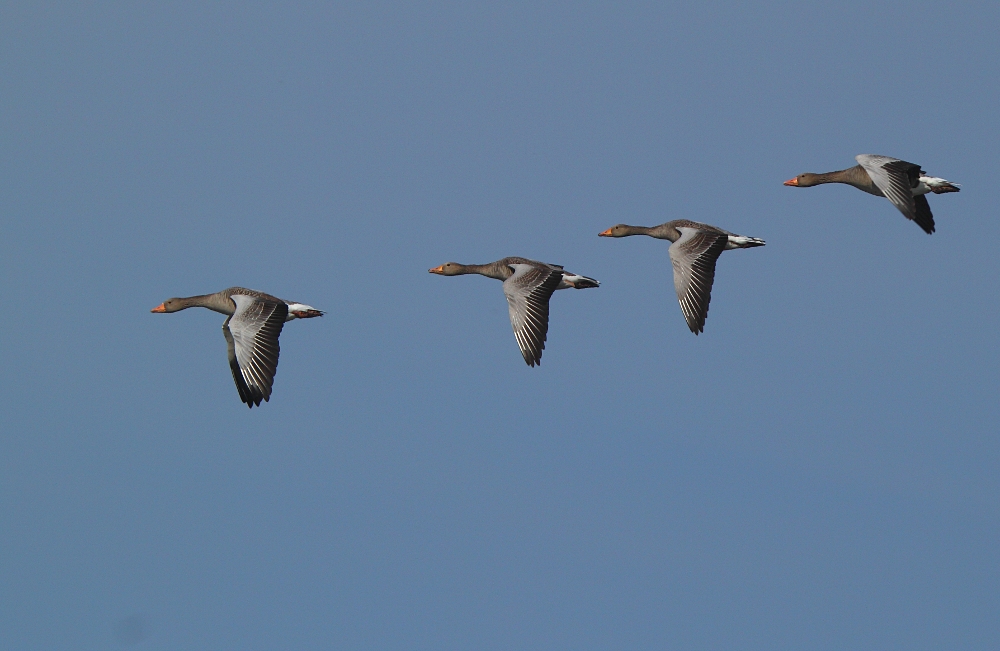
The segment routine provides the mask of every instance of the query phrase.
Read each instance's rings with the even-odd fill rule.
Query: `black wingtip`
[[[919,195],[914,198],[914,215],[912,219],[928,234],[933,234],[935,231],[935,221],[928,202],[925,195]]]

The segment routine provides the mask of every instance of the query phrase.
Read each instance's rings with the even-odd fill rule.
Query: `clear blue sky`
[[[0,270],[6,316],[0,334],[0,646],[6,649],[691,649],[1000,649],[1000,384],[996,181],[1000,89],[997,3],[531,3],[166,3],[5,3],[0,9]],[[240,403],[227,366],[220,315],[201,309],[163,316],[148,311],[167,297],[211,292],[239,284],[327,309],[326,318],[287,324],[272,402],[250,411]],[[499,282],[479,277],[441,278],[426,270],[447,260],[480,264],[509,254],[544,260],[602,280],[601,289],[556,293],[544,363],[530,370],[517,352]],[[705,334],[688,333],[676,303],[664,241],[600,239],[596,233],[619,222],[648,225],[691,218],[768,241],[765,247],[722,256]],[[842,185],[793,190],[781,182],[799,173],[848,168],[860,152],[901,157],[962,185],[962,193],[930,197],[939,232],[929,237],[886,202]]]

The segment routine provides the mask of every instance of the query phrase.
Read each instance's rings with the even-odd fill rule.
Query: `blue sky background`
[[[0,8],[0,274],[7,315],[0,334],[0,646],[11,649],[880,649],[1000,648],[1000,475],[996,178],[1000,7],[993,3],[701,3],[182,3],[5,3]],[[148,312],[165,298],[211,292],[239,284],[326,309],[327,317],[287,325],[272,402],[250,411],[240,403],[228,369],[220,315],[200,309],[162,317]],[[526,368],[514,343],[499,282],[479,277],[441,278],[425,270],[446,261],[488,262],[510,254],[545,260],[602,280],[601,289],[556,293],[542,367]],[[619,222],[653,225],[680,217],[765,239],[767,247],[722,256],[705,334],[690,335],[675,300],[665,242],[644,238],[601,240],[596,233]],[[859,152],[897,156],[963,185],[962,193],[930,197],[939,232],[929,237],[887,203],[845,186],[792,190],[781,182],[801,172],[845,169]]]

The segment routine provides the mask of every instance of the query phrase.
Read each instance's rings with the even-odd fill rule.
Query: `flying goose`
[[[581,289],[598,287],[600,283],[594,279],[564,271],[562,266],[549,264],[518,257],[507,257],[491,263],[479,265],[466,265],[450,262],[428,270],[432,273],[447,276],[478,274],[503,281],[503,289],[509,305],[509,315],[516,340],[526,363],[532,367],[539,365],[546,339],[548,327],[549,300],[555,290],[570,288]]]
[[[221,326],[228,345],[229,364],[241,399],[249,408],[269,400],[278,361],[279,351],[278,339],[284,323],[291,320],[322,316],[324,312],[304,304],[283,300],[258,291],[237,287],[233,287],[213,294],[168,299],[150,311],[154,313],[170,313],[193,307],[203,307],[229,316]]]
[[[758,238],[740,236],[710,225],[687,220],[675,220],[654,227],[632,226],[621,223],[598,234],[603,237],[625,237],[635,235],[643,235],[672,241],[668,251],[672,263],[674,283],[681,309],[690,330],[696,335],[703,332],[709,306],[717,259],[724,250],[762,246],[766,243]]]
[[[927,176],[919,165],[882,155],[862,154],[855,157],[859,165],[843,170],[820,174],[804,173],[783,183],[787,186],[808,187],[828,183],[845,183],[876,196],[886,197],[908,219],[914,221],[928,234],[935,232],[934,219],[925,195],[931,192],[938,194],[961,191],[957,185],[941,178]]]

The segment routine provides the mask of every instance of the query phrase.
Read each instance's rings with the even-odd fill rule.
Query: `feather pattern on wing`
[[[227,341],[230,367],[242,401],[251,407],[269,399],[279,356],[279,336],[288,313],[288,307],[285,303],[242,294],[233,294],[229,296],[236,306],[236,311],[223,323],[223,331]]]
[[[509,263],[509,267],[514,270],[513,274],[503,282],[503,289],[508,302],[510,318],[515,337],[525,362],[532,367],[540,363],[547,335],[549,312],[549,299],[560,284],[563,278],[562,267],[537,263],[526,263]]]
[[[729,241],[728,235],[700,230],[686,226],[682,226],[677,229],[682,236],[668,248],[674,272],[674,283],[681,309],[690,330],[696,334],[703,332],[709,306],[717,259],[725,249]]]
[[[926,199],[918,202],[914,196],[914,190],[920,183],[919,179],[923,173],[919,165],[890,157],[868,154],[856,155],[856,159],[869,175],[874,183],[883,194],[906,218],[915,221],[926,233],[933,233],[935,229],[932,215]]]

